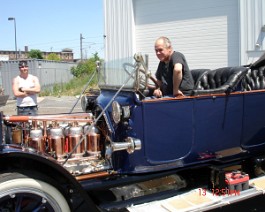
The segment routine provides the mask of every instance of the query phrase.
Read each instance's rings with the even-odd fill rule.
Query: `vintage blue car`
[[[29,116],[7,116],[1,112],[0,179],[0,211],[116,211],[129,205],[141,203],[174,195],[181,190],[200,185],[216,188],[225,186],[224,175],[226,171],[234,169],[256,176],[264,173],[263,164],[265,157],[265,54],[254,64],[238,67],[226,67],[213,70],[203,69],[191,70],[195,83],[192,95],[178,98],[168,97],[154,98],[150,95],[157,82],[151,75],[142,56],[138,54],[125,60],[107,62],[105,66],[97,69],[100,90],[83,96],[81,102],[84,113]],[[117,64],[121,67],[116,70]]]

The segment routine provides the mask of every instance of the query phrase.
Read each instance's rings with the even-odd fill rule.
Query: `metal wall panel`
[[[38,77],[41,85],[42,89],[49,87],[51,87],[55,84],[60,83],[65,83],[70,81],[73,77],[70,71],[71,67],[75,67],[77,65],[74,63],[61,62],[42,60],[27,60],[29,68],[29,73],[34,75]],[[10,96],[10,99],[14,98],[12,90],[12,82],[13,78],[19,75],[18,61],[14,60],[15,61],[0,61],[0,84],[5,90],[5,94]]]
[[[265,36],[265,0],[240,0],[241,22],[241,58],[242,64],[252,63],[258,59],[265,51],[265,44],[264,40]]]
[[[135,35],[134,28],[134,22],[133,7],[132,0],[104,0],[104,15],[105,21],[104,19],[105,37],[105,61],[111,61],[118,58],[121,59],[130,57],[134,54],[135,50],[134,35]]]
[[[253,62],[265,52],[264,42],[265,32],[265,0],[184,0],[168,0],[167,2],[160,0],[104,0],[105,12],[105,31],[106,35],[105,44],[105,60],[121,59],[132,55],[137,52],[149,55],[149,67],[152,71],[156,70],[158,62],[154,53],[154,42],[156,38],[163,35],[168,37],[172,40],[174,49],[183,52],[187,58],[191,68],[215,68],[223,66],[229,66],[244,65]]]
[[[161,36],[166,36],[171,39],[174,50],[184,53],[191,69],[198,68],[208,68],[212,69],[224,66],[232,66],[239,65],[239,29],[238,0],[184,0],[168,0],[166,3],[161,0],[134,0],[134,5],[136,30],[136,51],[148,54],[150,59],[149,64],[149,68],[155,73],[158,63],[154,50],[154,43],[157,38]]]

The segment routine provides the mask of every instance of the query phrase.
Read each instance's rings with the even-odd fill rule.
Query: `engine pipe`
[[[58,116],[60,117],[52,116],[4,116],[3,119],[10,122],[26,122],[35,120],[44,121],[72,121],[83,122],[92,123],[93,121],[94,120],[88,117],[86,119],[85,117],[81,118],[73,116]]]

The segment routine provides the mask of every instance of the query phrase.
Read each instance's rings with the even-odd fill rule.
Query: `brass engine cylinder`
[[[62,128],[58,128],[60,127],[56,128],[51,128],[49,134],[49,151],[51,154],[55,154],[59,159],[62,158],[65,152],[65,139],[64,137]]]
[[[28,146],[42,152],[45,152],[46,147],[45,142],[43,137],[43,133],[42,129],[34,129],[30,131],[30,137],[28,142]]]
[[[92,128],[91,126],[91,128],[87,134],[87,140],[88,142],[87,147],[87,151],[91,153],[96,153],[100,151],[100,134],[98,134],[98,132],[97,128],[93,126]]]
[[[83,152],[84,154],[84,142],[83,140],[79,146],[76,145],[80,142],[80,141],[82,138],[82,127],[80,126],[73,126],[69,128],[68,140],[69,144],[68,149],[69,147],[69,152],[72,152],[75,147],[76,146],[77,146],[74,152],[74,156],[80,156]]]
[[[22,135],[22,129],[20,128],[15,128],[13,129],[12,130],[12,142],[15,144],[21,144],[22,142],[22,138],[23,140]]]

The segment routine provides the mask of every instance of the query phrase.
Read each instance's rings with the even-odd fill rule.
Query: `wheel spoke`
[[[51,209],[46,199],[44,198],[42,198],[39,202],[39,204],[35,206],[35,209],[31,211],[34,212],[38,212],[43,210],[47,211],[45,210],[49,209],[47,210],[51,212],[55,210]]]
[[[16,196],[17,195],[12,195],[12,199],[13,198],[17,199],[15,201],[15,210],[16,212],[20,212],[21,211],[22,201],[23,203],[22,199],[23,201],[23,196],[22,195]]]
[[[33,210],[31,211],[34,212],[38,212],[42,210],[40,209],[44,209],[47,208],[42,206],[44,205],[41,204],[38,206]]]

